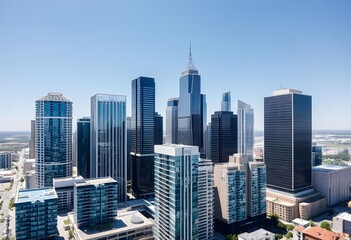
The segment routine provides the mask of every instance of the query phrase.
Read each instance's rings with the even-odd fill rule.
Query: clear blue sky
[[[351,1],[347,0],[289,0],[195,1],[190,0],[164,1],[115,1],[66,0],[54,1],[41,0],[32,1],[0,0],[0,131],[19,130],[30,130],[30,121],[35,115],[35,101],[51,91],[60,92],[74,102],[74,119],[90,115],[90,97],[96,93],[107,93],[128,95],[128,115],[130,115],[131,80],[141,75],[156,78],[156,110],[164,115],[167,98],[178,97],[179,75],[187,63],[189,42],[192,42],[194,64],[202,77],[202,92],[207,94],[208,114],[220,109],[221,94],[230,89],[232,93],[233,105],[236,109],[236,100],[240,99],[252,105],[255,110],[255,126],[257,130],[263,129],[263,97],[271,95],[273,90],[283,87],[298,89],[313,97],[313,129],[351,129]]]

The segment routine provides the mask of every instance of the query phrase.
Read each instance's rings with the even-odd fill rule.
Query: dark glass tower
[[[77,120],[77,161],[78,175],[82,176],[84,178],[90,178],[90,119],[89,117],[85,117]]]
[[[177,141],[178,137],[178,98],[172,98],[168,100],[166,110],[166,135],[165,142],[167,143],[171,143],[175,144],[179,141]]]
[[[159,113],[155,112],[154,125],[154,145],[162,145],[163,143],[163,118]]]
[[[52,92],[36,101],[35,137],[36,186],[40,188],[53,186],[52,178],[67,177],[72,176],[72,102],[66,98],[60,93],[54,93]]]
[[[303,95],[301,91],[290,89],[282,89],[274,92],[273,96],[264,98],[264,157],[267,170],[267,187],[293,193],[305,190],[311,186],[311,171],[312,131],[311,96]]]
[[[323,156],[322,152],[322,148],[324,147],[320,146],[312,146],[312,166],[318,166],[322,164],[322,158],[323,160],[322,154]]]
[[[237,152],[238,145],[237,144],[237,139],[238,135],[237,130],[237,115],[234,115],[233,112],[227,111],[219,111],[214,113],[211,117],[211,160],[215,163],[229,162],[229,156]]]
[[[205,117],[206,119],[206,106],[205,95],[201,94],[201,78],[197,70],[192,63],[191,48],[190,49],[189,58],[189,62],[187,67],[182,73],[180,79],[180,88],[178,106],[178,143],[180,144],[198,146],[200,150],[200,152],[204,152],[203,146],[204,138],[204,128],[206,124]]]
[[[143,198],[153,196],[154,192],[154,145],[155,101],[155,83],[153,78],[144,77],[140,77],[132,81],[132,108],[131,131],[131,141],[132,169],[132,190],[136,198]]]

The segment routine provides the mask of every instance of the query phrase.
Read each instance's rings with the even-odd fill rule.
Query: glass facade
[[[159,113],[155,112],[154,125],[154,145],[162,145],[163,143],[163,118]]]
[[[178,99],[176,98],[171,98],[173,99],[169,99],[167,103],[166,114],[166,137],[165,142],[167,143],[171,143],[176,144],[178,139]]]
[[[118,188],[118,183],[114,179],[110,178],[100,178],[98,179],[90,179],[83,183],[75,183],[74,190],[74,212],[75,222],[78,227],[88,226],[90,227],[105,223],[112,222],[117,216]]]
[[[198,148],[193,146],[167,145],[155,145],[155,219],[154,236],[156,240],[167,239],[198,239],[198,161],[199,157]]]
[[[20,240],[37,239],[47,239],[54,236],[58,235],[57,226],[57,195],[53,189],[45,188],[40,189],[20,190],[18,194],[15,201],[16,233],[16,239]]]
[[[12,165],[12,157],[11,152],[0,152],[0,169],[11,169]]]
[[[238,221],[245,220],[247,215],[246,210],[246,174],[245,170],[232,170],[227,172],[227,209],[227,223],[230,224]]]
[[[224,112],[220,111],[214,113],[211,117],[211,154],[210,158],[214,163],[229,162],[229,156],[237,152],[238,145],[237,144],[237,115],[234,115],[233,112]]]
[[[311,180],[312,124],[312,115],[311,96],[294,93],[289,94],[275,95],[270,97],[266,97],[264,101],[264,156],[267,169],[267,187],[290,192],[296,192],[301,191],[311,186]]]
[[[312,146],[312,166],[318,166],[322,164],[323,155],[322,152],[322,148],[324,147],[320,146]]]
[[[36,101],[35,137],[36,181],[36,187],[45,187],[53,185],[52,180],[53,178],[62,177],[67,177],[72,176],[72,102],[67,99],[60,93],[49,93],[48,95]]]
[[[205,95],[201,94],[201,78],[197,70],[193,65],[190,51],[189,59],[189,63],[186,69],[182,73],[180,78],[178,106],[178,143],[187,145],[198,146],[201,153],[204,153],[204,130],[206,126],[206,99]]]
[[[96,94],[91,99],[91,126],[90,130],[91,138],[91,151],[90,155],[91,167],[91,178],[106,177],[111,177],[118,182],[118,201],[122,202],[126,201],[127,167],[127,153],[126,118],[126,96],[101,94]]]
[[[77,120],[77,145],[76,143],[77,149],[77,161],[78,175],[82,176],[84,178],[90,178],[90,118],[82,118]]]
[[[248,216],[253,217],[264,214],[266,214],[266,168],[264,163],[256,162],[249,162],[248,165],[249,178],[248,185]]]
[[[138,198],[152,196],[154,193],[154,150],[155,118],[155,83],[153,78],[140,77],[132,81],[132,107],[131,130],[131,140],[132,170],[132,187],[134,195]]]
[[[231,92],[229,91],[230,92],[223,93],[222,97],[221,106],[221,111],[231,111]]]
[[[242,154],[247,156],[249,161],[253,161],[253,157],[254,137],[254,111],[249,104],[247,104],[239,100],[238,101],[238,108],[237,112],[238,118],[238,153]]]

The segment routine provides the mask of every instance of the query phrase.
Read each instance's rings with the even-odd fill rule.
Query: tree
[[[311,220],[309,220],[309,224],[311,227],[315,227],[317,225]]]
[[[276,226],[278,224],[279,216],[276,214],[274,213],[269,216],[272,226]]]
[[[283,229],[285,230],[286,228],[286,226],[283,222],[279,221],[277,225],[278,228]]]
[[[285,236],[287,237],[285,238],[292,238],[293,237],[293,233],[292,232],[288,232]]]
[[[331,231],[331,226],[329,222],[325,221],[323,221],[320,225],[320,227],[325,229]]]
[[[291,224],[287,224],[286,227],[286,228],[288,231],[292,231],[293,230],[295,226]]]
[[[281,234],[277,234],[279,233],[275,234],[275,238],[276,240],[284,238],[283,237],[283,235]]]
[[[227,237],[228,240],[238,240],[238,238],[236,234],[229,234]]]

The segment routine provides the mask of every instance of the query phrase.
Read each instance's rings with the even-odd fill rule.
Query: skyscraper
[[[36,186],[40,188],[54,185],[51,179],[59,177],[67,177],[72,176],[72,102],[59,93],[54,93],[52,92],[36,101],[35,137],[36,181]]]
[[[132,187],[134,195],[138,198],[153,196],[154,192],[154,129],[155,107],[155,83],[153,78],[144,77],[140,77],[132,81],[132,108],[131,131],[131,150],[133,171],[132,172]]]
[[[245,103],[245,102],[238,100],[238,106],[237,104],[238,110],[237,109],[238,123],[238,153],[240,153],[247,156],[249,161],[253,161],[253,157],[254,137],[254,112],[250,105]]]
[[[77,149],[77,163],[78,175],[82,176],[84,178],[90,178],[90,118],[88,117],[84,117],[86,118],[81,118],[77,120],[77,137],[76,135],[77,141],[77,145],[76,143]]]
[[[198,180],[198,168],[199,152],[197,146],[171,145],[155,145],[155,221],[154,234],[156,240],[171,239],[198,239]]]
[[[318,166],[322,164],[323,155],[322,151],[323,147],[322,146],[318,146],[314,145],[313,147],[312,145],[312,166]]]
[[[131,117],[127,117],[127,136],[127,180],[130,181],[131,181],[132,177],[132,158],[130,152],[131,154]]]
[[[198,239],[211,240],[213,239],[214,229],[214,194],[213,171],[213,164],[211,160],[203,159],[199,159],[198,166],[198,228],[199,226],[198,235]]]
[[[172,98],[168,100],[166,110],[166,135],[165,142],[167,143],[171,143],[175,144],[177,143],[178,135],[178,98]]]
[[[178,106],[178,143],[188,145],[199,146],[200,152],[204,152],[203,146],[204,138],[204,129],[206,125],[206,100],[205,95],[201,94],[201,78],[197,70],[194,66],[192,60],[191,49],[190,47],[189,57],[189,61],[188,65],[182,73],[180,79],[180,86]]]
[[[11,169],[12,165],[12,156],[11,152],[0,152],[0,169]]]
[[[230,92],[223,93],[222,97],[221,106],[221,111],[231,111],[231,92],[229,91]]]
[[[155,112],[154,125],[154,145],[162,145],[163,143],[163,118],[159,113]]]
[[[214,163],[229,162],[229,156],[237,152],[237,116],[231,112],[219,111],[214,113],[211,117],[211,159]]]
[[[97,94],[91,97],[91,114],[90,137],[91,141],[90,158],[90,170],[92,178],[111,177],[118,182],[118,202],[126,201],[127,155],[127,147],[126,124],[126,96],[119,95]]]
[[[29,157],[30,159],[34,159],[35,157],[35,120],[31,120],[31,135],[29,147]]]
[[[264,98],[264,156],[265,162],[267,169],[267,187],[287,192],[294,193],[307,189],[311,187],[311,165],[312,133],[311,96],[304,95],[301,91],[290,89],[281,89],[274,92],[272,96]]]

